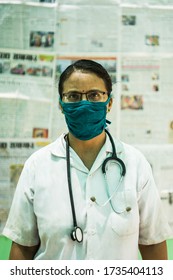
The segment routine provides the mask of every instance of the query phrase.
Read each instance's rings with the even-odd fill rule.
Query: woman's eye
[[[69,95],[68,98],[68,99],[72,100],[76,100],[79,99],[79,94],[75,93],[73,93]]]
[[[95,99],[99,98],[99,94],[97,92],[93,92],[89,94],[89,98],[91,99]]]

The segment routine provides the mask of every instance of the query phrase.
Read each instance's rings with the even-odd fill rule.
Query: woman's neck
[[[99,152],[103,146],[105,142],[106,138],[106,134],[104,130],[101,134],[89,140],[82,140],[78,139],[69,132],[68,137],[70,147],[75,151],[88,169],[90,169],[94,162]]]

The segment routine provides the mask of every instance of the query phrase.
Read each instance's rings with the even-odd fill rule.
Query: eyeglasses
[[[85,95],[87,100],[91,102],[101,102],[106,101],[104,96],[108,93],[98,90],[91,90],[85,93],[80,92],[76,91],[71,91],[67,93],[63,93],[62,95],[64,103],[65,102],[78,102],[82,100],[82,96]]]

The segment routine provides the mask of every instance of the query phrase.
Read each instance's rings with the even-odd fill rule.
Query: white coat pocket
[[[136,199],[135,199],[130,191],[126,191],[124,192],[117,192],[116,196],[114,198],[111,202],[111,204],[113,211],[110,216],[110,222],[112,230],[121,238],[135,233],[139,228],[139,214]]]

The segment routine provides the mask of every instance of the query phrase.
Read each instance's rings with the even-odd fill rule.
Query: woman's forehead
[[[95,87],[98,89],[105,91],[106,90],[104,80],[100,78],[95,74],[90,72],[88,72],[74,71],[64,83],[63,88],[65,92],[67,88],[68,89],[79,89],[83,90],[83,88],[86,90]]]

